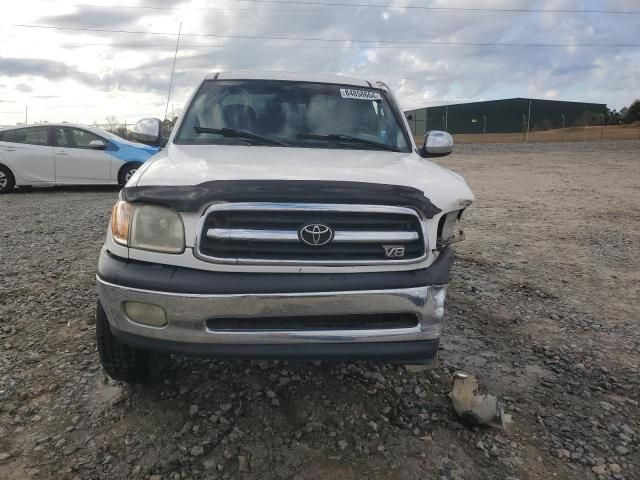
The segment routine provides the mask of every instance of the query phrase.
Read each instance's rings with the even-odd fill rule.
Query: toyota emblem
[[[304,243],[311,246],[322,246],[328,244],[333,239],[334,233],[332,229],[328,226],[323,224],[305,224],[298,231],[299,239]]]

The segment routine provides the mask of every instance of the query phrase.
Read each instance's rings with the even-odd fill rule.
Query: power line
[[[530,47],[528,48],[546,47],[613,47],[617,48],[632,47],[640,47],[640,44],[623,43],[617,44],[577,43],[518,43],[510,42],[506,43],[488,42],[465,42],[431,41],[388,40],[372,39],[345,39],[310,37],[295,37],[260,35],[209,34],[181,33],[182,37],[222,38],[235,39],[293,41],[302,41],[354,43],[372,43],[396,45],[467,46]],[[48,29],[67,31],[80,31],[106,33],[139,34],[144,35],[176,36],[179,34],[172,32],[153,32],[122,30],[116,30],[100,28],[76,27],[67,27],[47,25],[21,24],[2,24],[8,27]]]
[[[623,15],[640,15],[640,10],[634,10],[572,9],[555,8],[551,9],[527,8],[497,8],[475,7],[443,7],[412,5],[399,6],[391,4],[363,3],[355,3],[324,1],[309,1],[303,2],[296,0],[235,0],[239,2],[245,2],[263,4],[311,6],[328,6],[332,7],[369,8],[424,10],[438,12],[492,12],[515,13],[550,13],[573,14],[600,14]],[[172,7],[148,5],[133,6],[129,5],[104,5],[74,4],[78,7],[105,8],[150,9],[155,10],[234,10],[229,8],[207,7]]]
[[[262,44],[258,45],[245,45],[195,44],[180,44],[180,50],[199,49],[227,49],[231,50],[238,49],[350,49],[363,48],[355,45],[266,45]],[[115,47],[148,48],[163,48],[169,50],[173,50],[176,44],[156,44],[134,43],[65,43],[57,44],[63,47],[90,47],[94,46]],[[425,44],[423,45],[371,45],[364,48],[369,49],[421,49],[425,47],[461,48],[478,46],[480,44]],[[513,44],[509,45],[501,44],[484,44],[481,46],[491,46],[500,47],[504,46],[528,48],[531,44]],[[558,45],[550,45],[546,44],[541,46],[555,47],[566,46],[572,46],[585,47],[590,45],[573,45],[575,44]],[[620,47],[623,45],[591,45],[595,47]],[[640,45],[625,45],[631,47],[638,47]],[[9,41],[3,40],[0,43],[6,43]]]

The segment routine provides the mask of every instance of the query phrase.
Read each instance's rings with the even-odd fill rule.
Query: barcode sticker
[[[348,98],[366,100],[370,100],[377,101],[382,99],[381,95],[377,92],[369,90],[347,89],[341,88],[340,91],[342,98]]]

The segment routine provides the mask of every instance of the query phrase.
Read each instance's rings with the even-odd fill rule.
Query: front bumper
[[[263,288],[256,288],[254,275],[245,274],[254,283],[250,293],[189,293],[180,291],[182,287],[165,284],[163,290],[150,289],[130,286],[127,277],[143,278],[140,269],[149,269],[148,275],[153,276],[155,266],[151,264],[131,263],[103,252],[97,279],[98,296],[109,320],[113,334],[124,343],[139,347],[179,353],[258,358],[303,358],[376,359],[406,361],[429,361],[435,358],[440,337],[442,333],[446,283],[422,285],[355,290],[342,290],[338,281],[334,290],[316,291],[312,288],[301,291],[272,292],[278,285],[265,284]],[[255,329],[216,330],[207,327],[207,321],[213,318],[256,319],[274,317],[299,317],[325,315],[337,316],[354,314],[412,314],[417,318],[417,324],[400,328],[332,329],[303,330]],[[167,325],[161,328],[151,327],[132,321],[125,312],[124,302],[137,302],[159,306],[166,312]],[[444,259],[447,273],[452,259]],[[424,276],[414,275],[415,281],[424,281]],[[119,273],[114,277],[109,274],[115,267]],[[220,287],[213,284],[209,290],[216,292]],[[181,279],[191,274],[181,270]],[[217,281],[224,280],[217,271]],[[114,266],[113,262],[128,264]],[[434,268],[444,269],[442,264]],[[193,275],[202,275],[194,270]]]

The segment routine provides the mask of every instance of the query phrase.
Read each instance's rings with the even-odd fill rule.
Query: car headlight
[[[438,248],[446,248],[449,244],[464,240],[464,232],[461,225],[461,220],[464,209],[448,212],[439,219],[437,244]]]
[[[111,227],[113,237],[116,242],[131,248],[175,254],[181,254],[185,249],[184,226],[180,215],[176,211],[169,208],[153,205],[145,205],[131,204],[119,200],[114,207],[112,214]]]

